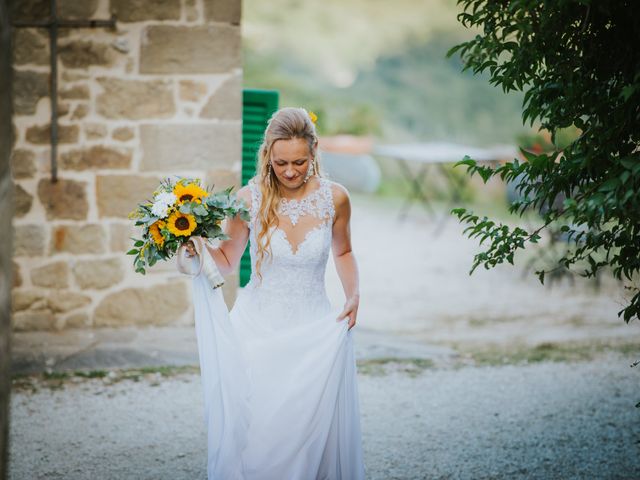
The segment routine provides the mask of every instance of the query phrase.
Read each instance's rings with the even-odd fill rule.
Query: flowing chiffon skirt
[[[259,310],[252,300],[253,291],[241,290],[232,311],[228,311],[220,288],[213,290],[204,275],[193,277],[195,318],[208,438],[207,472],[209,480],[360,480],[365,476],[362,452],[359,405],[352,330],[348,330],[347,320],[335,321],[341,310],[328,306],[313,306],[294,322],[286,321],[267,310]]]

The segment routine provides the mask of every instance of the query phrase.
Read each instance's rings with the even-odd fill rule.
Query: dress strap
[[[248,182],[251,194],[251,202],[250,215],[253,221],[256,217],[259,209],[261,193],[259,187],[255,182],[255,178],[251,178]]]
[[[319,177],[320,183],[320,188],[321,198],[323,199],[322,203],[321,210],[327,213],[330,217],[331,221],[333,221],[335,214],[335,208],[332,189],[330,181],[323,177]]]

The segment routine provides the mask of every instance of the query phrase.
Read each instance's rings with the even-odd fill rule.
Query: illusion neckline
[[[316,195],[321,191],[324,186],[324,179],[321,177],[316,177],[318,180],[318,187],[311,192],[304,196],[299,199],[294,199],[296,198],[289,199],[285,197],[281,197],[281,201],[285,203],[300,203],[304,201],[309,198],[311,198]]]
[[[305,234],[302,240],[296,245],[294,251],[294,245],[290,241],[286,231],[282,228],[278,226],[274,226],[274,230],[281,233],[283,239],[288,246],[290,252],[292,256],[296,257],[306,242],[310,239],[311,235],[328,227],[330,222],[324,221],[309,229]]]

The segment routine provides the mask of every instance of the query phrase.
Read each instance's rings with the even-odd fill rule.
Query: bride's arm
[[[336,215],[334,220],[332,236],[332,248],[335,265],[343,287],[346,299],[345,306],[338,319],[349,317],[349,330],[355,325],[360,296],[359,289],[359,277],[357,263],[351,246],[350,225],[351,207],[348,192],[342,185],[335,184],[333,191]]]
[[[235,217],[226,219],[224,223],[224,232],[231,238],[220,242],[217,248],[205,242],[205,244],[221,274],[226,275],[232,272],[238,264],[247,245],[249,233],[248,224],[237,215]],[[237,191],[237,197],[245,201],[247,208],[250,208],[250,189],[246,186]],[[196,253],[190,243],[187,243],[187,250],[190,255],[194,255]]]

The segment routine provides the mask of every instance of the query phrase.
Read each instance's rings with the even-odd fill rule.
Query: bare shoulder
[[[335,181],[327,180],[331,188],[335,207],[339,209],[349,205],[350,203],[350,198],[348,190],[341,184]]]

